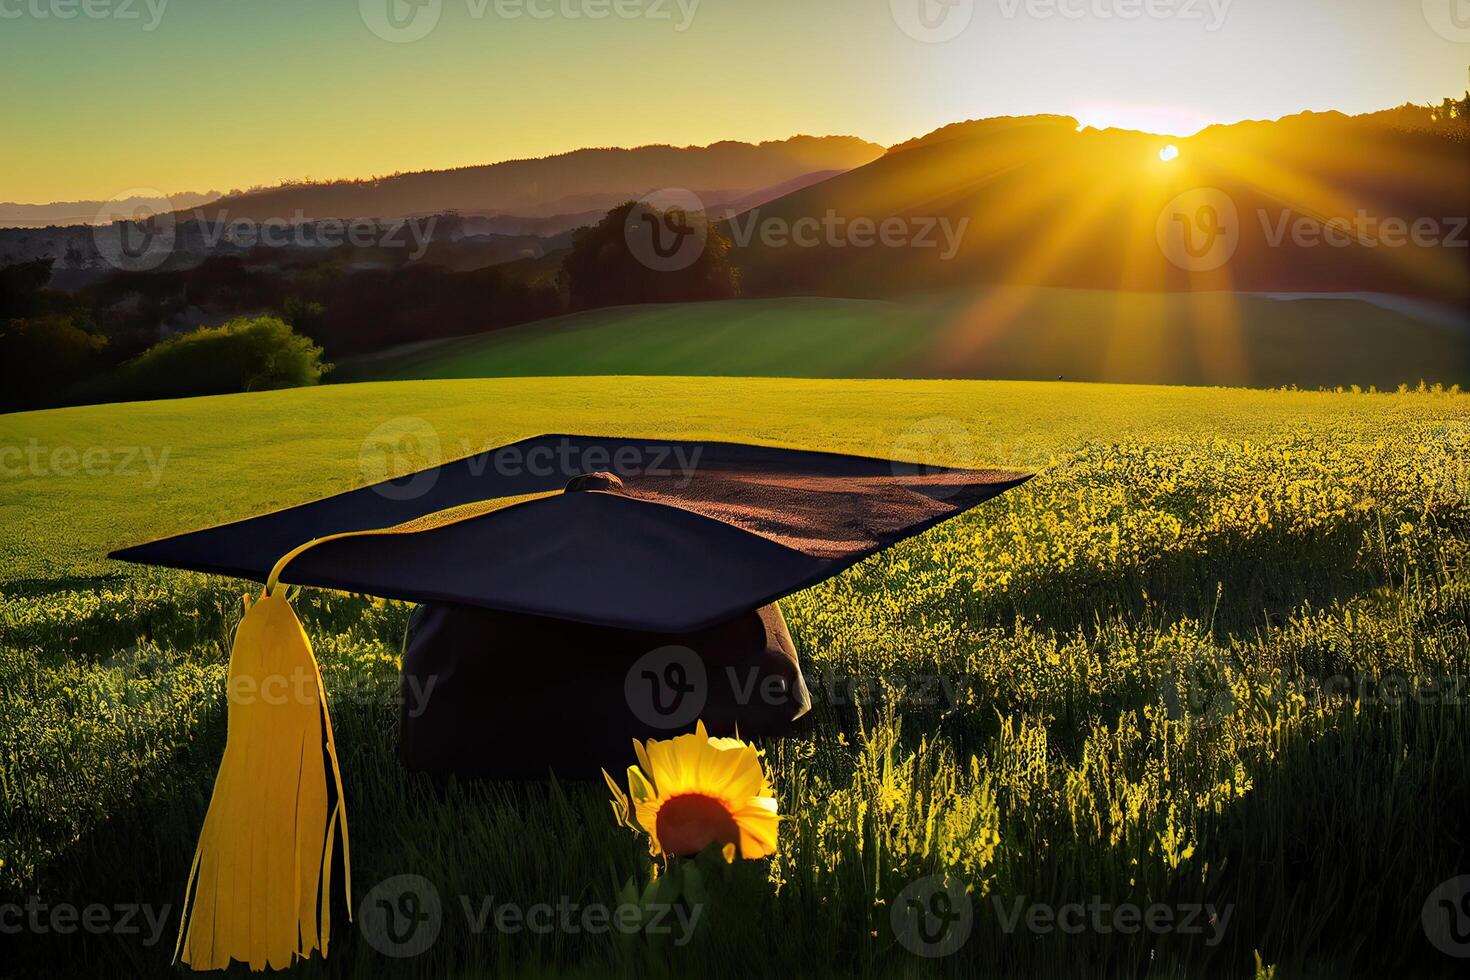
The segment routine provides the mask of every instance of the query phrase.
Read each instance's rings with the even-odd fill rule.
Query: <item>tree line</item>
[[[260,248],[245,255],[212,255],[191,268],[115,273],[86,288],[70,292],[49,288],[54,259],[46,258],[0,268],[0,412],[78,403],[216,393],[315,383],[329,371],[328,360],[411,342],[484,332],[598,306],[731,298],[738,293],[739,275],[730,262],[730,244],[715,227],[631,201],[610,211],[598,224],[579,230],[566,253],[461,271],[435,261],[364,262],[361,252],[328,250],[326,255]],[[693,232],[692,260],[675,268],[659,263],[638,235],[652,232],[679,240]],[[260,369],[265,362],[291,366],[273,374]]]

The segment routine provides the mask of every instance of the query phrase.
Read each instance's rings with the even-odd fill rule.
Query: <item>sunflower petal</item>
[[[659,795],[654,786],[637,766],[629,766],[627,773],[630,797],[635,805],[655,798]]]
[[[747,800],[745,804],[734,812],[734,818],[741,832],[740,847],[741,857],[748,860],[762,858],[773,855],[777,848],[779,818],[776,811],[776,800],[768,797],[756,797]]]
[[[609,789],[613,796],[611,803],[618,825],[638,829],[631,823],[629,798],[621,789],[607,771],[603,768],[602,773]]]
[[[654,771],[643,743],[634,738],[633,743],[634,751],[639,765],[645,773],[649,774],[650,778],[653,776]]]

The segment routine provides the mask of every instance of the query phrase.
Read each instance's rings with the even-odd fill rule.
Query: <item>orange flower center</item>
[[[712,843],[739,843],[739,829],[733,816],[722,802],[712,797],[700,794],[682,794],[671,797],[660,806],[656,820],[656,833],[661,849],[668,854],[679,856],[696,854]]]

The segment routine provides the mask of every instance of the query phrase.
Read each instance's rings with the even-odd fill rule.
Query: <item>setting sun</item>
[[[1159,151],[1159,159],[1167,163],[1176,159],[1181,155],[1178,146],[1170,144]]]

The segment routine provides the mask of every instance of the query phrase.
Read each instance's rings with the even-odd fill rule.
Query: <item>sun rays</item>
[[[1353,166],[1335,161],[1345,148],[1296,136],[1284,152],[1272,134],[1247,128],[1167,141],[1147,134],[1067,128],[1064,139],[1034,147],[1027,159],[1016,160],[1013,147],[999,157],[1005,168],[970,184],[971,229],[949,281],[975,290],[973,297],[949,315],[933,370],[983,367],[988,349],[1046,320],[1037,303],[1041,287],[1082,285],[1114,291],[1113,317],[1096,324],[1103,379],[1163,379],[1183,368],[1213,384],[1244,384],[1251,370],[1239,298],[1275,268],[1297,268],[1313,283],[1353,278],[1351,270],[1364,267],[1432,291],[1464,279],[1464,255],[1411,239],[1402,247],[1388,247],[1363,230],[1362,215],[1397,218],[1410,228],[1422,226],[1423,216],[1394,215],[1405,208],[1402,194],[1392,198],[1373,176],[1404,170],[1405,162],[1388,152],[1375,159],[1373,144],[1355,145]],[[1303,225],[1322,234],[1319,241],[1298,231]],[[954,192],[944,203],[951,206],[964,195]]]

